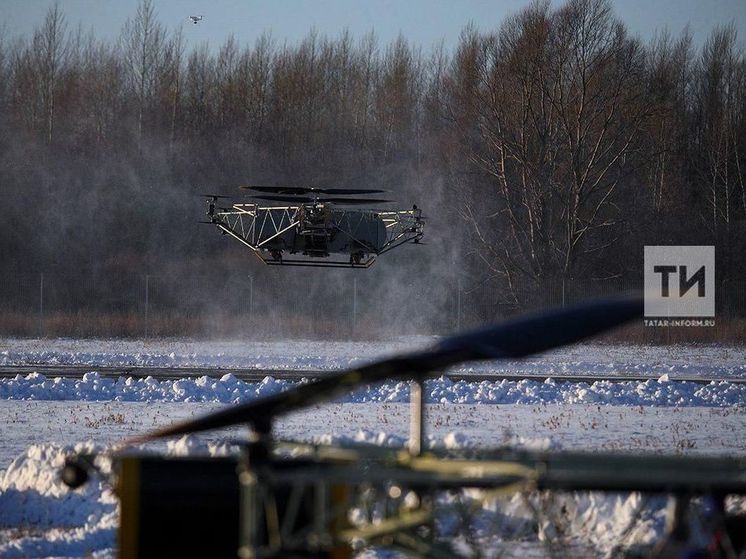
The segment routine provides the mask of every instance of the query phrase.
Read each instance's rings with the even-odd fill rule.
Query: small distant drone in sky
[[[198,22],[202,20],[204,16],[202,15],[191,15],[193,16],[189,16],[189,18],[192,22],[192,23],[196,25]]]

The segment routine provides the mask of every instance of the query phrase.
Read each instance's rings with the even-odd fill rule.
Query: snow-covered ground
[[[247,341],[214,342],[202,341],[174,340],[133,341],[129,340],[13,339],[0,339],[0,366],[25,365],[80,365],[94,367],[185,367],[304,370],[332,370],[344,368],[394,354],[428,347],[438,341],[432,337],[412,337],[388,341],[361,342],[304,341],[300,340],[271,342]],[[459,371],[524,373],[546,375],[652,376],[698,376],[703,378],[730,377],[746,378],[746,346],[665,346],[607,345],[590,343],[564,348],[535,357],[517,361],[484,362],[457,367]]]
[[[230,375],[210,377],[208,368],[334,369],[431,344],[434,339],[420,338],[371,344],[316,342],[268,343],[158,341],[147,342],[52,340],[0,340],[0,366],[27,364],[62,364],[96,366],[172,366],[205,367],[206,377],[176,380],[104,378],[92,372],[81,379],[54,379],[35,374],[0,380],[0,549],[0,557],[109,554],[114,546],[118,514],[116,500],[105,484],[96,480],[74,493],[67,490],[56,477],[65,455],[76,448],[103,448],[119,440],[177,420],[199,415],[228,403],[244,401],[290,388],[293,383],[268,378],[260,383],[245,383]],[[451,447],[515,445],[583,450],[602,450],[689,454],[746,455],[746,385],[724,382],[702,384],[674,381],[675,377],[746,378],[746,353],[743,348],[699,347],[656,348],[594,345],[577,346],[525,361],[477,364],[471,370],[530,372],[539,374],[640,375],[655,377],[647,382],[542,383],[533,381],[457,382],[442,378],[426,383],[429,443]],[[407,383],[387,383],[364,389],[337,402],[287,416],[275,426],[278,438],[321,442],[362,442],[399,446],[404,444],[408,422]],[[608,553],[640,505],[640,496],[591,495],[567,496],[561,507],[573,513],[573,530],[599,554]],[[494,499],[480,504],[480,523],[508,522],[513,538],[524,542],[511,553],[527,555],[524,546],[536,540],[535,527],[521,496],[495,503]],[[242,436],[242,430],[227,430],[160,445],[159,449],[169,453],[226,452],[227,442]],[[631,532],[625,532],[628,542],[650,542],[663,528],[664,502],[650,502]],[[441,519],[442,532],[458,539],[459,535],[446,516]],[[539,539],[553,537],[539,525]],[[476,495],[465,493],[458,498],[472,500]]]

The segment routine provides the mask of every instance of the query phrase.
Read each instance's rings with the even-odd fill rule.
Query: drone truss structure
[[[208,197],[208,222],[247,247],[267,265],[361,268],[367,268],[374,264],[377,257],[406,243],[419,243],[423,235],[424,221],[421,210],[415,206],[406,210],[383,210],[346,207],[346,203],[360,203],[357,199],[300,199],[296,203],[274,206],[261,205],[257,203],[235,203],[227,208],[217,206],[218,196]],[[283,201],[296,200],[290,196],[266,197]]]

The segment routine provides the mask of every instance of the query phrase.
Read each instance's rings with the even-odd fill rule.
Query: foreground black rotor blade
[[[331,188],[302,187],[280,186],[253,186],[248,185],[238,187],[241,189],[259,192],[286,195],[301,195],[313,193],[332,195],[361,194],[366,194],[383,193],[387,191],[376,189],[353,189]]]
[[[643,315],[643,300],[639,297],[617,297],[522,317],[497,325],[444,339],[430,350],[385,360],[333,375],[260,400],[234,406],[196,419],[171,426],[131,440],[132,445],[164,437],[226,427],[243,423],[251,423],[258,431],[267,432],[274,417],[318,403],[330,401],[363,385],[391,379],[415,378],[420,379],[442,373],[452,365],[468,361],[501,358],[519,358],[583,340]]]

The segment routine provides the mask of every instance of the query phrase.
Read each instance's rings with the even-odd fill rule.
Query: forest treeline
[[[726,287],[744,280],[746,239],[746,59],[734,26],[719,27],[698,47],[687,30],[676,36],[663,31],[644,43],[617,18],[607,0],[570,0],[555,9],[547,2],[535,1],[488,33],[465,27],[455,48],[422,49],[401,36],[390,44],[379,44],[374,33],[357,38],[345,31],[332,38],[312,31],[297,44],[280,43],[267,33],[250,46],[231,36],[221,45],[187,49],[183,30],[166,30],[150,0],[144,0],[123,27],[118,41],[106,41],[67,24],[62,6],[54,5],[30,37],[4,37],[0,44],[0,178],[3,218],[0,222],[0,250],[3,280],[42,270],[66,276],[69,305],[83,298],[78,277],[95,277],[99,285],[115,281],[124,271],[159,272],[173,279],[173,290],[192,269],[234,270],[240,248],[195,226],[201,207],[197,192],[231,194],[244,183],[381,187],[393,191],[403,204],[417,203],[426,209],[430,244],[419,252],[392,259],[387,274],[419,277],[422,282],[465,282],[488,290],[502,308],[516,310],[552,300],[575,282],[641,283],[642,247],[647,244],[716,244],[718,284]],[[329,282],[329,276],[310,272],[301,278],[277,277],[267,289],[283,289]]]

